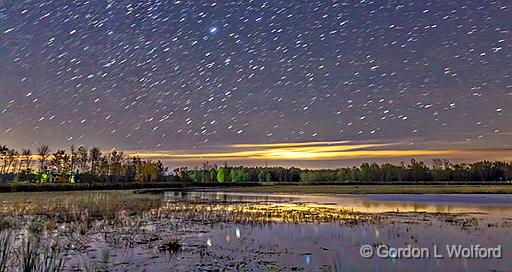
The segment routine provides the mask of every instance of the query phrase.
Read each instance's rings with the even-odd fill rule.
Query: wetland
[[[506,194],[466,194],[462,195],[442,194],[433,195],[391,194],[353,195],[328,193],[254,192],[227,191],[202,189],[142,193],[133,191],[102,191],[23,193],[9,193],[0,195],[0,271],[411,271],[480,271],[484,270],[507,271],[510,266],[506,258],[512,251],[512,197]],[[503,259],[441,258],[363,258],[359,252],[362,245],[371,245],[375,250],[380,244],[392,247],[442,247],[449,244],[468,246],[476,244],[487,247],[502,246]]]

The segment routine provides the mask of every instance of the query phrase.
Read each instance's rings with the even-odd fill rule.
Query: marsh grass
[[[11,255],[12,249],[12,236],[10,231],[4,230],[0,232],[0,272],[6,272],[8,268],[8,265],[9,259]]]
[[[159,249],[161,252],[165,252],[169,253],[170,257],[171,258],[179,252],[181,251],[182,247],[181,243],[176,239],[169,239],[160,246]]]
[[[382,216],[370,214],[359,213],[338,207],[301,204],[275,203],[239,203],[188,201],[182,201],[180,202],[169,202],[161,206],[158,210],[159,216],[177,216],[186,218],[193,221],[199,221],[205,223],[217,223],[221,222],[225,223],[229,222],[236,223],[265,223],[276,222],[299,223],[322,223],[333,222],[351,225],[362,223],[378,223]]]
[[[135,194],[128,192],[75,192],[63,193],[5,194],[0,207],[0,272],[18,271],[22,272],[59,271],[72,268],[83,271],[113,271],[126,263],[117,259],[129,248],[142,248],[162,251],[161,256],[174,256],[182,251],[186,252],[195,246],[194,250],[202,258],[211,249],[191,243],[180,235],[200,230],[208,231],[213,224],[222,223],[251,224],[268,224],[276,222],[317,224],[322,223],[337,223],[349,226],[361,224],[385,224],[390,221],[385,218],[395,218],[395,214],[372,214],[355,212],[339,206],[307,203],[259,202],[229,202],[210,200],[184,200],[176,201],[162,200],[159,195],[143,194]],[[452,222],[462,225],[477,225],[474,221],[460,221],[456,215],[446,219],[446,223]],[[73,262],[70,257],[84,261],[70,264],[64,261]],[[411,218],[417,218],[419,214],[410,214]],[[187,245],[184,251],[182,245]],[[132,265],[127,261],[126,266]]]
[[[356,184],[320,185],[286,185],[264,186],[258,186],[236,187],[224,188],[223,191],[228,192],[259,193],[280,193],[323,194],[508,194],[512,193],[512,184],[501,184],[503,185],[487,184],[483,185],[479,184],[393,184]]]
[[[104,248],[93,249],[97,255],[86,254],[82,256],[87,259],[76,268],[83,271],[111,271],[115,265],[109,251],[138,247],[155,248],[167,253],[171,259],[182,250],[182,244],[173,238],[169,238],[145,227],[158,222],[183,222],[202,225],[220,223],[235,223],[264,224],[274,222],[304,223],[337,222],[345,224],[353,224],[375,220],[375,216],[360,214],[336,207],[319,207],[299,204],[273,203],[262,203],[185,201],[175,202],[162,200],[159,195],[143,194],[135,194],[127,192],[77,192],[72,193],[37,193],[29,196],[19,193],[9,195],[0,209],[0,216],[18,218],[33,218],[25,227],[32,238],[26,237],[22,245],[17,263],[12,263],[13,257],[7,266],[23,272],[58,271],[64,267],[65,256],[70,252],[79,256],[85,252],[91,252],[91,237],[98,237],[108,245]],[[59,237],[61,244],[54,244],[41,240],[42,236]],[[12,222],[4,224],[10,227]],[[12,249],[7,255],[13,255]]]
[[[61,193],[35,194],[30,197],[20,193],[12,194],[10,199],[0,209],[0,215],[11,216],[23,215],[44,217],[47,229],[57,229],[60,223],[67,223],[68,227],[83,235],[93,229],[117,229],[125,227],[132,229],[141,228],[141,222],[153,222],[162,218],[178,218],[185,219],[195,222],[228,222],[243,223],[274,222],[309,223],[336,222],[348,224],[354,224],[360,222],[367,222],[378,219],[377,215],[358,213],[338,207],[317,206],[294,203],[258,203],[199,201],[163,201],[158,195],[144,194],[135,194],[128,192],[77,192],[65,194]]]
[[[141,222],[145,221],[143,214],[159,207],[160,203],[160,197],[156,195],[144,195],[127,192],[98,192],[49,193],[33,193],[29,195],[21,193],[3,194],[0,207],[0,230],[3,230],[0,237],[0,272],[8,272],[12,271],[25,272],[62,271],[66,265],[64,261],[70,252],[79,256],[86,250],[90,249],[91,237],[102,237],[113,243],[113,247],[122,246],[126,244],[133,246],[135,234],[140,230]],[[78,269],[84,271],[111,271],[110,248],[100,249],[97,261],[88,258]]]
[[[56,241],[49,245],[45,245],[42,243],[40,235],[37,233],[29,233],[20,243],[16,244],[14,241],[12,230],[5,230],[0,233],[0,272],[14,271],[25,272],[53,272],[62,271],[64,263],[61,253],[62,253],[61,248]]]
[[[44,266],[42,271],[56,272],[62,270],[64,264],[64,260],[61,255],[62,248],[57,244],[59,243],[54,243],[50,246],[49,250],[44,251],[43,256],[43,264]]]
[[[9,216],[23,215],[26,216],[45,216],[57,222],[67,222],[82,221],[86,219],[96,220],[101,219],[115,219],[121,213],[128,215],[136,215],[158,207],[160,203],[160,197],[156,195],[142,194],[134,194],[130,192],[111,191],[101,192],[71,192],[65,193],[61,192],[41,193],[15,193],[2,195],[2,202],[0,208],[0,215]],[[0,221],[0,229],[2,225],[2,221]]]
[[[15,227],[16,223],[16,220],[10,216],[1,216],[0,214],[0,231],[6,230]]]

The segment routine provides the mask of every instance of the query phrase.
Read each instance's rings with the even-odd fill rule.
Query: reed
[[[9,263],[9,259],[11,255],[12,249],[12,236],[10,231],[5,230],[0,232],[0,272],[4,272],[8,271]]]

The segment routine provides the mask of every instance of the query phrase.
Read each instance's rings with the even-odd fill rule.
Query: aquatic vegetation
[[[363,233],[372,237],[374,229],[377,237],[380,229],[389,229],[381,232],[394,239],[399,239],[405,243],[420,243],[422,237],[418,229],[435,225],[451,228],[466,233],[492,228],[494,232],[511,226],[507,221],[487,222],[481,225],[480,219],[469,214],[392,211],[387,213],[372,213],[360,212],[342,205],[311,202],[301,202],[288,196],[281,200],[272,197],[265,200],[253,198],[248,201],[243,199],[207,198],[173,198],[147,194],[133,194],[125,192],[85,192],[81,193],[60,193],[24,195],[12,193],[3,199],[0,214],[0,272],[17,271],[58,271],[62,270],[93,271],[131,270],[140,271],[146,267],[164,269],[170,266],[181,265],[181,270],[208,270],[221,266],[240,271],[287,271],[305,268],[299,264],[283,265],[281,256],[299,256],[306,266],[318,259],[317,255],[337,254],[338,245],[330,244],[330,239],[337,239],[347,233],[349,237]],[[296,238],[301,243],[306,228],[319,233],[313,239],[323,239],[325,225],[343,231],[331,233],[328,240],[320,240],[317,249],[306,248],[297,252],[294,244],[287,248],[285,244]],[[336,256],[322,267],[327,271],[336,271],[347,267]],[[274,228],[287,230],[275,236],[279,243],[261,241],[257,239],[272,238]],[[391,244],[389,239],[373,238],[376,243]],[[268,230],[263,236],[253,233]],[[214,235],[224,231],[225,235],[221,237]],[[249,239],[253,235],[259,238]]]
[[[12,228],[16,225],[16,220],[15,222],[14,218],[6,216],[0,216],[0,231],[1,231]]]
[[[159,249],[160,251],[167,252],[172,256],[181,250],[182,246],[177,239],[171,239],[166,241],[159,247]]]
[[[5,230],[0,233],[0,272],[12,271],[29,272],[53,272],[62,271],[64,265],[64,261],[61,248],[57,241],[51,241],[47,244],[43,242],[39,233],[34,233],[30,232],[18,243],[15,242],[14,234],[13,230]]]
[[[115,218],[121,213],[131,215],[139,214],[159,206],[161,200],[158,196],[146,194],[134,194],[130,192],[75,192],[63,193],[59,192],[49,193],[33,193],[29,194],[17,193],[6,195],[0,208],[0,215],[43,215],[53,219],[59,222],[70,222],[80,220],[85,217],[97,219],[111,219]]]
[[[379,216],[354,212],[341,208],[333,206],[326,206],[280,203],[235,203],[213,202],[187,201],[181,201],[179,202],[169,202],[164,204],[158,209],[158,213],[162,216],[168,215],[175,216],[184,216],[192,220],[212,223],[217,222],[256,223],[274,222],[309,223],[335,222],[347,224],[354,224],[364,222],[368,223],[375,220],[378,220]]]
[[[7,231],[1,231],[0,234],[0,272],[6,272],[8,268],[8,264],[9,260],[12,250],[12,241],[11,232]]]

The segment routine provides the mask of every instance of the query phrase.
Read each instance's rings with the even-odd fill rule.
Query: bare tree
[[[58,150],[52,154],[52,157],[50,161],[52,169],[55,169],[57,172],[62,174],[63,173],[65,168],[66,168],[67,158],[67,156],[64,150]]]
[[[87,172],[88,170],[88,153],[87,149],[83,146],[79,146],[77,150],[77,167],[83,172]]]
[[[0,145],[0,156],[2,157],[2,161],[3,163],[1,168],[0,169],[0,174],[1,174],[5,173],[5,169],[7,165],[7,155],[9,150],[10,149],[6,147],[8,146],[2,145],[4,146]]]
[[[73,144],[70,148],[70,162],[69,160],[70,166],[70,171],[73,172],[75,171],[75,168],[77,160],[77,153],[76,149],[74,145]]]
[[[123,152],[118,152],[114,150],[114,152],[113,150],[109,156],[108,155],[110,169],[109,170],[109,175],[113,175],[117,180],[117,177],[121,175],[123,161],[125,160],[125,156]]]
[[[91,163],[91,172],[94,176],[95,175],[97,166],[102,155],[100,149],[97,147],[92,147],[89,152],[90,159]]]
[[[49,155],[49,148],[47,145],[43,145],[37,149],[37,153],[40,164],[40,172],[43,172],[45,169],[45,163]]]
[[[32,154],[30,149],[23,149],[22,152],[22,160],[19,166],[19,171],[20,173],[22,168],[23,162],[25,165],[25,169],[29,170],[32,158]]]
[[[12,149],[9,149],[7,153],[7,162],[6,173],[9,173],[11,170],[12,167],[13,173],[16,169],[16,165],[19,154],[16,150]]]

